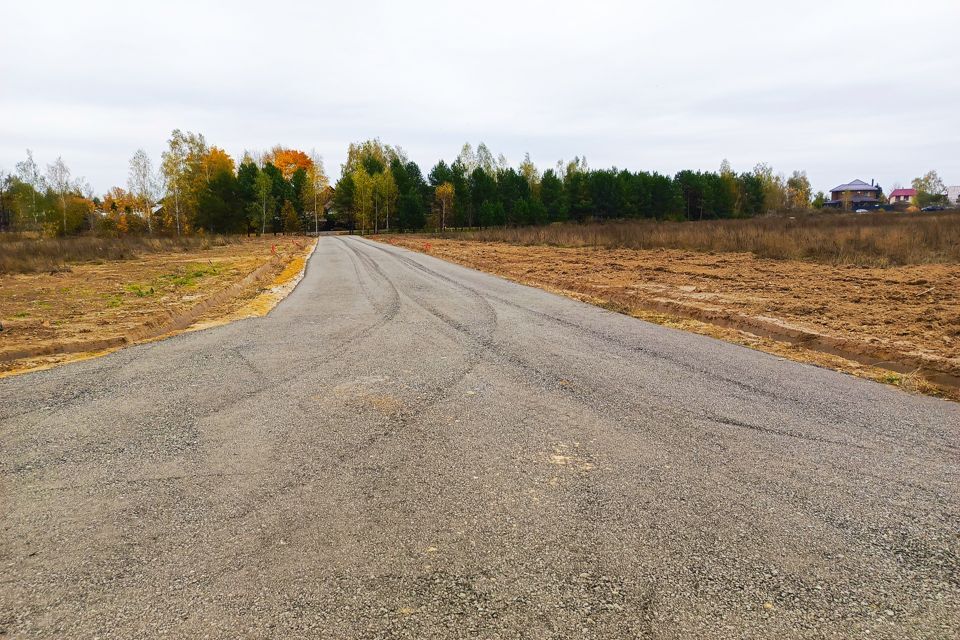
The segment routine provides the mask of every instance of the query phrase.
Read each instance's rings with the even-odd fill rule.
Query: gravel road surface
[[[960,622],[960,406],[647,323],[397,248],[356,238],[323,237],[299,287],[268,316],[188,334],[43,372],[0,380],[0,637],[93,638],[355,638],[956,638]]]

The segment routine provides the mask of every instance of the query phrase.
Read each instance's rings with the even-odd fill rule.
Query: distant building
[[[889,203],[893,204],[902,203],[912,203],[916,197],[917,193],[915,189],[909,188],[899,188],[901,189],[896,189],[891,192],[888,198]]]
[[[831,190],[831,199],[825,202],[824,206],[839,208],[854,209],[878,205],[882,194],[880,187],[858,179],[849,183],[840,185]]]
[[[960,185],[954,186],[947,186],[947,195],[950,202],[952,204],[960,205]]]

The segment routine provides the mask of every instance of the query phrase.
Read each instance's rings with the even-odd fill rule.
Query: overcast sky
[[[98,193],[126,182],[129,157],[141,146],[157,161],[172,128],[197,131],[238,158],[245,149],[263,149],[277,144],[321,152],[334,179],[350,142],[375,137],[400,146],[427,171],[441,157],[451,161],[465,141],[483,142],[516,165],[527,151],[541,168],[584,154],[590,165],[672,173],[684,168],[716,170],[725,157],[741,172],[764,160],[780,173],[805,168],[817,190],[856,178],[876,179],[886,188],[936,168],[947,184],[960,184],[960,0],[703,1],[635,2],[594,1],[360,2],[41,1],[4,3],[0,9],[0,168],[10,171],[30,147],[41,167],[61,154],[76,176],[85,176]]]

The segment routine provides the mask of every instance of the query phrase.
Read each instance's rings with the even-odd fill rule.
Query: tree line
[[[541,172],[527,155],[518,167],[510,166],[502,154],[496,157],[485,144],[465,144],[454,162],[438,161],[425,177],[417,165],[409,160],[400,147],[391,147],[376,139],[350,145],[340,178],[334,188],[332,216],[344,227],[375,230],[435,229],[513,225],[534,225],[555,222],[631,218],[676,219],[690,220],[747,217],[770,211],[809,208],[812,200],[810,183],[804,171],[795,171],[788,179],[776,174],[769,166],[762,163],[749,172],[735,173],[725,160],[718,172],[682,171],[673,176],[652,172],[589,168],[585,159],[578,157]]]
[[[25,160],[18,162],[13,173],[0,173],[0,230],[26,231],[50,235],[69,235],[91,231],[102,235],[143,234],[183,235],[198,233],[297,233],[318,228],[324,206],[332,194],[320,155],[278,146],[264,152],[245,152],[239,165],[221,148],[208,144],[203,135],[174,129],[157,166],[143,149],[137,150],[130,161],[126,187],[116,186],[97,197],[83,179],[73,179],[69,168],[61,157],[42,171],[29,149]]]
[[[157,166],[142,149],[131,157],[127,187],[115,187],[99,198],[82,179],[75,181],[61,157],[41,171],[30,151],[12,174],[0,173],[0,229],[66,235],[89,231],[106,234],[143,233],[177,235],[201,232],[241,234],[292,233],[334,228],[380,232],[475,227],[538,225],[555,222],[637,218],[681,220],[744,218],[772,212],[822,207],[826,197],[822,192],[814,195],[805,171],[793,171],[788,178],[762,162],[747,172],[736,172],[725,159],[717,171],[681,171],[672,176],[655,172],[591,168],[580,156],[542,171],[527,156],[515,167],[481,143],[475,148],[467,142],[452,162],[438,161],[425,176],[401,148],[374,139],[350,145],[336,186],[330,187],[320,155],[278,146],[263,152],[245,152],[238,166],[223,149],[208,144],[203,135],[174,130]],[[934,171],[913,182],[922,195],[946,190]]]

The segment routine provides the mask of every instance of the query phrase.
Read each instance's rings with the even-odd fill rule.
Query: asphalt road
[[[184,335],[56,369],[0,380],[0,636],[67,638],[199,637],[758,638],[955,638],[960,627],[960,406],[647,323],[402,250],[355,238],[324,237],[299,287],[267,317]]]

